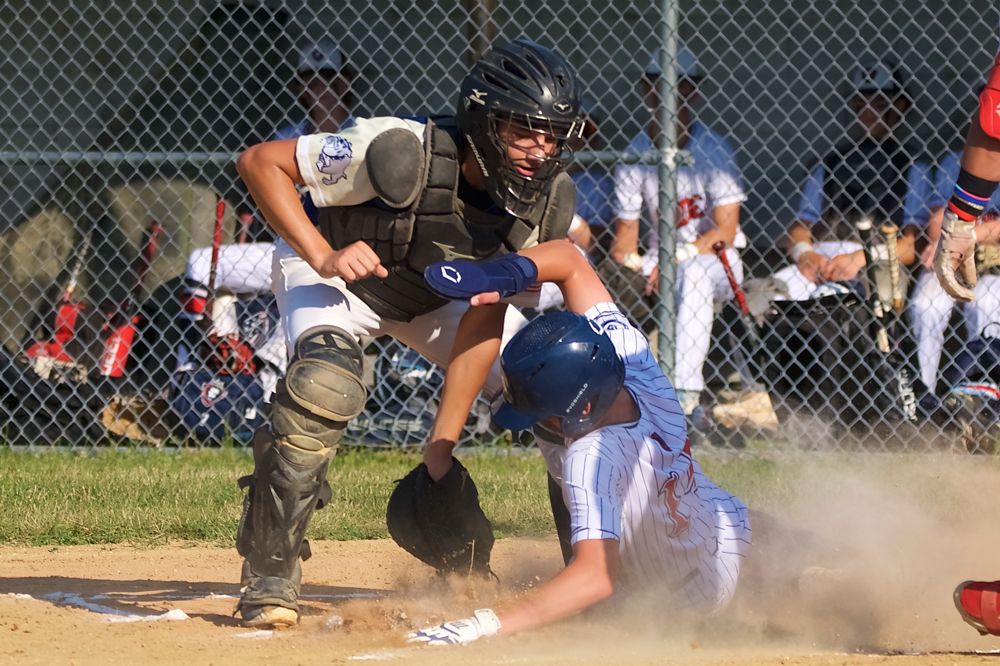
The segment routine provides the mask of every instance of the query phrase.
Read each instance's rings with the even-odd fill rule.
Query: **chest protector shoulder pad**
[[[379,198],[360,206],[318,208],[318,228],[336,251],[362,240],[373,249],[390,275],[383,279],[371,276],[349,283],[347,288],[382,317],[403,322],[441,307],[447,302],[430,291],[423,279],[423,269],[435,262],[455,259],[482,261],[548,240],[566,237],[574,213],[575,183],[563,173],[554,182],[548,197],[538,200],[545,210],[538,225],[506,214],[488,214],[468,206],[457,197],[460,170],[458,149],[451,136],[428,119],[423,144],[407,129],[392,129],[376,136],[366,151],[366,172]]]

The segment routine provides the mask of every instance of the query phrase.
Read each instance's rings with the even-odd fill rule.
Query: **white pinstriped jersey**
[[[540,442],[550,473],[561,485],[571,516],[572,542],[590,539],[618,539],[624,585],[640,590],[665,589],[673,598],[678,608],[713,612],[727,605],[734,593],[740,565],[750,543],[751,533],[744,503],[709,481],[693,458],[687,440],[685,419],[673,388],[653,358],[644,335],[633,327],[613,303],[600,303],[585,314],[605,330],[625,364],[625,384],[642,412],[637,422],[604,427],[564,446]]]

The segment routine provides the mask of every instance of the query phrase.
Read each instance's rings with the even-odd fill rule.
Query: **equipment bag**
[[[861,435],[883,434],[904,419],[894,372],[885,355],[878,351],[871,334],[872,314],[854,292],[827,296],[814,301],[775,301],[772,313],[765,316],[762,328],[762,344],[758,359],[769,392],[778,398],[776,407],[783,422],[790,412],[819,417],[822,421],[851,430]]]
[[[180,422],[180,427],[185,433],[198,439],[222,442],[227,436],[244,443],[249,442],[254,429],[265,423],[264,389],[254,374],[221,374],[206,370],[195,372],[182,372],[175,375],[173,383],[171,405]]]

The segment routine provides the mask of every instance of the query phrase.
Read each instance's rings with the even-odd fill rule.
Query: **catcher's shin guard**
[[[249,566],[245,574],[248,580],[239,608],[246,623],[254,627],[258,616],[274,614],[271,607],[282,607],[298,613],[297,601],[301,576],[299,558],[303,551],[304,535],[312,514],[319,502],[329,461],[335,451],[331,447],[308,451],[279,438],[265,451],[257,468],[246,518],[252,524],[251,547],[245,558]],[[244,528],[243,547],[247,541]]]
[[[329,502],[331,493],[326,478],[326,471],[347,422],[363,410],[366,394],[361,378],[361,348],[344,332],[332,327],[318,327],[306,332],[296,345],[296,355],[289,367],[286,379],[279,382],[272,400],[272,431],[259,430],[254,437],[255,472],[250,479],[241,478],[241,486],[249,487],[237,536],[237,549],[246,559],[242,577],[246,588],[238,606],[245,624],[253,626],[296,623],[301,572],[299,558],[306,559],[311,555],[304,535],[313,511]]]

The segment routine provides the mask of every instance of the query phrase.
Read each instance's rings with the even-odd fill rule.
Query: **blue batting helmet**
[[[526,430],[547,417],[561,417],[563,434],[569,437],[579,436],[591,431],[614,401],[624,385],[624,363],[617,353],[609,336],[600,329],[597,324],[578,314],[560,311],[543,315],[534,320],[512,338],[502,354],[501,367],[503,382],[502,401],[495,402],[493,418],[499,426],[512,430]]]

